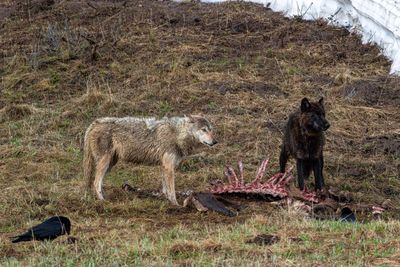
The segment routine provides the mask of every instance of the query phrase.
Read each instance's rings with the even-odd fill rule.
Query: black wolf
[[[324,187],[323,168],[323,148],[325,141],[324,133],[330,126],[329,122],[325,119],[325,111],[322,97],[318,102],[311,102],[306,98],[302,98],[300,110],[291,114],[289,117],[285,132],[283,139],[283,143],[281,147],[280,160],[280,172],[284,172],[287,161],[290,156],[294,157],[296,161],[299,188],[304,191],[304,178],[308,178],[312,169],[314,173],[315,181],[315,189],[320,190]]]

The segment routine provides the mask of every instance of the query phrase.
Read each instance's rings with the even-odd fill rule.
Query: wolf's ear
[[[318,101],[320,105],[324,105],[324,99],[322,96],[319,101]]]
[[[304,112],[308,111],[311,106],[311,105],[308,99],[307,98],[303,98],[301,102],[301,111]]]
[[[195,121],[195,120],[192,115],[184,115],[185,118],[189,118],[188,119],[190,123],[194,123]]]

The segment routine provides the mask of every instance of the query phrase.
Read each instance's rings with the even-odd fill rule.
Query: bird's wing
[[[66,232],[65,231],[63,224],[59,221],[46,221],[30,229],[33,232],[35,239],[39,239],[57,236],[62,234]]]
[[[30,232],[28,232],[30,231],[26,232],[20,235],[12,237],[12,242],[15,243],[23,241],[28,241],[32,240],[32,236]]]

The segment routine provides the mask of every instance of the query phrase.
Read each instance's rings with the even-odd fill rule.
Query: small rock
[[[353,212],[350,208],[346,207],[344,207],[341,211],[340,217],[339,221],[345,222],[349,222],[353,223],[356,222],[356,218]]]
[[[73,244],[78,242],[78,238],[71,236],[69,236],[65,241],[66,244]]]
[[[252,239],[251,239],[245,242],[248,244],[252,244],[253,243],[259,245],[271,245],[281,240],[280,239],[278,236],[266,234],[261,234],[259,235],[258,235]]]

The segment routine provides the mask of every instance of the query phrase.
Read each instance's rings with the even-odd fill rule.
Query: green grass
[[[153,231],[148,231],[147,227],[122,220],[115,220],[101,224],[108,230],[107,236],[102,236],[102,230],[86,233],[90,228],[90,224],[83,222],[78,224],[82,233],[77,244],[65,244],[61,241],[19,245],[22,251],[29,251],[32,257],[26,259],[21,262],[11,257],[2,261],[2,266],[13,266],[21,264],[40,266],[56,265],[69,266],[109,266],[113,265],[122,266],[130,265],[141,266],[169,266],[183,264],[194,264],[198,266],[230,265],[239,266],[265,266],[266,264],[311,265],[315,263],[333,264],[337,266],[356,266],[373,265],[383,263],[394,264],[399,263],[396,258],[400,254],[398,235],[400,231],[400,224],[396,221],[383,222],[379,221],[363,224],[350,224],[338,222],[318,221],[307,219],[299,219],[283,212],[283,216],[274,214],[270,216],[259,215],[242,223],[219,225],[204,223],[195,223],[190,228],[180,223],[171,228],[153,227]],[[278,235],[282,240],[269,246],[262,246],[245,242],[260,233],[268,233]],[[286,222],[287,217],[293,218]],[[277,228],[280,223],[283,227]]]

